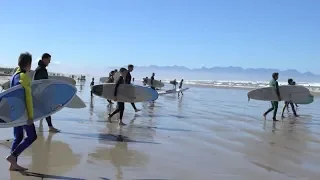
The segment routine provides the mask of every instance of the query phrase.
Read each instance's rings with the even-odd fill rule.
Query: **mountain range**
[[[272,73],[278,72],[282,80],[289,78],[293,78],[297,80],[304,81],[320,81],[320,75],[315,74],[311,72],[307,72],[303,73],[298,71],[294,69],[281,70],[277,69],[257,68],[246,68],[230,66],[228,67],[216,67],[208,68],[204,67],[200,68],[195,68],[191,69],[183,66],[161,66],[151,65],[149,66],[135,66],[134,74],[138,77],[143,77],[150,76],[152,72],[155,72],[157,77],[166,79],[177,78],[177,79],[181,78],[203,80],[256,80],[265,80],[271,78]],[[110,69],[120,68],[118,67],[110,67]]]

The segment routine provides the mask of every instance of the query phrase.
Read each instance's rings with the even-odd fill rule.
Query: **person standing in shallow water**
[[[31,80],[26,73],[30,71],[32,62],[32,58],[31,54],[27,53],[22,53],[19,57],[19,61],[18,63],[19,67],[12,77],[10,83],[10,88],[21,84],[24,89],[27,113],[28,116],[27,125],[19,126],[13,128],[14,132],[14,140],[11,149],[11,154],[5,159],[11,164],[9,170],[16,171],[23,171],[27,170],[27,169],[18,165],[17,162],[18,156],[34,142],[37,138],[36,130],[33,121],[34,116],[31,84]],[[23,130],[25,130],[27,137],[23,140],[24,134]]]
[[[94,78],[92,78],[92,80],[90,84],[91,91],[89,92],[91,92],[91,96],[93,96],[92,89],[92,88],[94,85]]]
[[[134,67],[131,63],[129,66],[128,64],[128,70],[125,80],[125,84],[131,84],[131,79],[132,77],[130,73],[131,72],[133,71]],[[135,103],[131,103],[131,104],[135,111],[136,112],[140,111],[140,110],[136,108]]]
[[[150,79],[150,83],[151,89],[155,90],[154,83],[154,79],[155,73],[152,73],[152,75]]]
[[[48,72],[46,68],[50,63],[51,61],[51,55],[47,53],[44,53],[42,56],[41,60],[40,61],[39,59],[38,66],[35,71],[34,77],[33,79],[35,80],[48,79]],[[49,116],[45,118],[49,127],[49,131],[52,132],[59,132],[61,131],[53,127],[52,122],[51,116]]]
[[[123,102],[117,102],[117,107],[115,111],[113,111],[108,117],[110,123],[111,121],[111,119],[115,114],[120,113],[119,124],[120,125],[126,125],[122,120],[125,107],[125,103]],[[126,78],[127,69],[123,68],[122,68],[118,71],[120,71],[120,76],[116,83],[114,91],[114,101],[117,101],[118,88],[120,84],[124,84],[125,83],[124,78],[125,76]]]
[[[184,81],[183,78],[180,82],[179,89],[180,91],[182,89],[183,81]],[[181,92],[181,95],[183,95],[183,92],[181,91],[178,92],[178,98]]]
[[[282,112],[281,117],[284,118],[285,118],[284,113],[285,109],[289,107],[289,103],[291,107],[295,117],[299,117],[296,112],[294,104],[291,102],[285,102],[285,104],[282,110]],[[295,81],[294,83],[293,79],[289,78],[291,79],[288,79],[288,85],[295,85]]]
[[[281,101],[281,97],[280,95],[278,81],[277,81],[279,77],[279,74],[276,72],[272,74],[272,79],[269,84],[270,87],[273,87],[274,90],[277,95],[278,99],[278,101],[271,101],[271,103],[272,107],[266,111],[263,115],[266,120],[266,118],[267,114],[272,111],[273,111],[273,121],[279,121],[276,118],[278,107],[278,102]]]

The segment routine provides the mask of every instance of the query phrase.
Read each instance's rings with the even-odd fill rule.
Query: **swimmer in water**
[[[299,117],[296,112],[294,104],[292,102],[288,102],[286,101],[284,106],[282,110],[282,114],[281,117],[284,118],[285,118],[284,113],[284,112],[287,107],[288,109],[289,103],[291,107],[295,117]],[[294,83],[293,79],[288,79],[288,85],[295,85],[295,81]]]
[[[278,101],[271,101],[271,103],[272,107],[266,111],[263,115],[266,120],[266,118],[267,114],[272,111],[273,111],[273,121],[279,121],[276,118],[278,108],[278,104],[280,100],[281,102],[281,97],[280,95],[278,81],[277,81],[279,77],[279,73],[276,72],[272,74],[272,79],[269,84],[270,87],[274,87],[273,88],[277,95]]]
[[[117,102],[117,107],[115,111],[113,111],[108,117],[110,123],[111,121],[111,119],[115,114],[120,113],[119,124],[120,125],[126,125],[122,120],[125,107],[125,103],[123,102]],[[118,88],[120,84],[124,84],[125,82],[124,77],[126,77],[127,69],[123,68],[122,68],[118,71],[120,71],[120,76],[117,81],[115,86],[114,93],[114,101],[117,101]]]

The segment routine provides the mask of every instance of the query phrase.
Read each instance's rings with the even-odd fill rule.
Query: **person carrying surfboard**
[[[91,94],[91,98],[93,95],[92,88],[94,85],[94,78],[92,78],[92,80],[90,84],[91,92],[90,90]]]
[[[106,82],[104,83],[113,83],[114,81],[114,77],[113,77],[115,73],[115,71],[111,71],[109,74],[109,76]],[[114,103],[110,100],[108,99],[106,100],[110,103],[108,104],[112,104]]]
[[[276,93],[278,97],[278,101],[271,101],[271,103],[272,107],[267,110],[263,115],[266,120],[266,118],[267,114],[272,111],[273,111],[273,121],[279,121],[276,118],[278,107],[278,102],[282,100],[281,99],[279,88],[278,81],[277,81],[279,77],[279,73],[276,72],[272,74],[272,79],[269,83],[269,86],[274,88],[274,90]]]
[[[51,55],[47,53],[44,53],[42,56],[41,60],[39,60],[38,65],[38,66],[35,70],[34,76],[33,79],[35,80],[48,79],[48,72],[46,68],[49,64],[51,61]],[[59,132],[61,131],[53,127],[52,122],[51,116],[47,116],[46,119],[49,129],[50,132]]]
[[[25,100],[28,117],[27,125],[19,126],[13,128],[14,132],[14,138],[13,143],[11,148],[11,152],[9,156],[5,159],[11,164],[9,170],[16,171],[23,171],[27,170],[27,169],[17,164],[17,160],[19,155],[26,149],[37,139],[37,135],[35,127],[33,121],[34,112],[33,111],[33,103],[31,90],[31,80],[26,73],[30,71],[32,62],[32,55],[28,53],[22,53],[19,57],[18,63],[19,67],[11,78],[10,82],[10,88],[21,84],[24,89],[25,93]],[[23,130],[25,130],[27,137],[23,140],[24,134]]]
[[[119,125],[126,125],[122,120],[125,107],[125,103],[123,102],[117,102],[117,107],[108,117],[110,123],[111,121],[111,119],[115,114],[120,113],[119,121]],[[125,77],[126,77],[127,69],[123,68],[122,68],[118,71],[120,71],[120,76],[117,81],[115,85],[114,94],[114,101],[117,101],[117,98],[118,88],[120,84],[125,84],[124,76]]]
[[[125,78],[125,84],[131,84],[131,78],[132,80],[131,72],[132,72],[134,68],[135,67],[131,64],[128,65],[128,70],[127,74]],[[136,108],[135,103],[131,103],[131,104],[135,111],[136,112],[140,111],[140,110]]]
[[[281,117],[284,118],[285,118],[284,113],[285,109],[289,107],[289,103],[290,105],[295,117],[299,117],[296,112],[294,104],[291,102],[289,102],[285,101],[285,104],[282,110],[282,114]],[[295,81],[294,83],[293,79],[289,78],[291,79],[288,79],[288,85],[295,85]]]

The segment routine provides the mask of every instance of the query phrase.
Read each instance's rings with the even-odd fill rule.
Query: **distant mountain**
[[[247,68],[247,69],[240,67],[228,66],[230,67],[216,67],[208,68],[204,67],[191,69],[183,66],[160,66],[152,65],[150,66],[136,66],[133,73],[140,77],[150,76],[151,72],[155,72],[157,77],[162,78],[177,78],[177,79],[181,78],[203,80],[218,80],[216,79],[223,80],[265,80],[271,78],[272,73],[277,72],[280,74],[280,79],[283,81],[288,78],[292,78],[296,79],[300,81],[320,81],[320,75],[317,75],[310,72],[302,73],[294,69],[281,70],[277,69],[257,68]],[[120,67],[111,67],[114,69]]]

